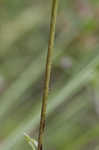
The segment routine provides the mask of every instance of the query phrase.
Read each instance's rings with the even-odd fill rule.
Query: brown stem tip
[[[52,57],[52,53],[54,44],[55,32],[56,21],[57,11],[57,6],[58,0],[52,0],[52,9],[51,16],[50,29],[49,40],[48,47],[48,51],[46,63],[45,77],[44,86],[42,101],[42,106],[41,115],[40,126],[39,130],[38,145],[38,150],[42,150],[43,148],[42,149],[43,145],[42,147],[43,143],[43,137],[45,126],[46,112],[46,108],[48,96],[49,89],[50,77],[51,71]]]

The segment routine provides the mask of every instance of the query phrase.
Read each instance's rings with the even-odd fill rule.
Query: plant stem
[[[52,52],[54,44],[55,32],[56,19],[57,13],[57,6],[58,0],[53,0],[52,5],[51,19],[50,28],[49,42],[48,45],[48,51],[46,63],[45,78],[44,84],[44,88],[42,100],[42,106],[41,115],[40,126],[39,130],[38,145],[38,150],[42,150],[43,148],[42,149],[43,141],[43,137],[45,125],[46,113],[46,108],[48,96],[49,90],[50,76],[51,72],[52,56]]]

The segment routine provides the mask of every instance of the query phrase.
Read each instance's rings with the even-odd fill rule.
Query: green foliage
[[[99,144],[98,140],[99,134],[99,65],[99,28],[98,30],[99,22],[99,7],[98,9],[99,2],[91,0],[63,0],[58,3],[60,4],[58,13],[56,31],[52,70],[51,77],[50,92],[48,101],[47,112],[46,126],[44,138],[44,149],[49,150],[54,149],[61,150],[93,150],[99,148]],[[40,118],[41,102],[46,56],[48,44],[51,1],[42,0],[14,0],[5,0],[0,2],[0,149],[3,150],[31,150],[35,144],[34,145],[34,140],[27,135],[25,137],[26,141],[25,142],[23,133],[28,133],[36,139],[38,139],[38,133]],[[32,147],[28,145],[32,145]]]
[[[26,140],[28,144],[32,147],[33,150],[37,149],[38,143],[37,141],[31,138],[30,137],[30,136],[25,133],[24,134],[25,140]]]

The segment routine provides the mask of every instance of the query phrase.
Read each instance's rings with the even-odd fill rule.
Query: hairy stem
[[[42,147],[43,141],[43,137],[45,125],[46,112],[46,108],[48,96],[49,89],[50,77],[51,72],[52,56],[52,52],[54,43],[55,31],[56,20],[57,12],[57,6],[58,0],[53,0],[52,3],[52,9],[51,16],[50,31],[49,40],[48,47],[48,51],[46,63],[45,79],[44,84],[44,88],[42,100],[42,106],[41,115],[40,126],[39,130],[38,145],[38,150],[42,150],[43,149]]]

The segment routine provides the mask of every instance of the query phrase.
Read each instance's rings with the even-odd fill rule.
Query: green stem
[[[57,11],[57,6],[58,0],[53,0],[52,5],[51,21],[50,26],[50,33],[49,37],[48,50],[47,58],[46,62],[46,66],[45,77],[44,88],[42,100],[42,106],[41,115],[40,126],[39,130],[38,145],[38,150],[42,150],[43,138],[44,130],[45,126],[46,112],[46,108],[48,96],[49,89],[50,77],[51,72],[52,56],[52,52],[54,44],[55,30],[56,21]]]

